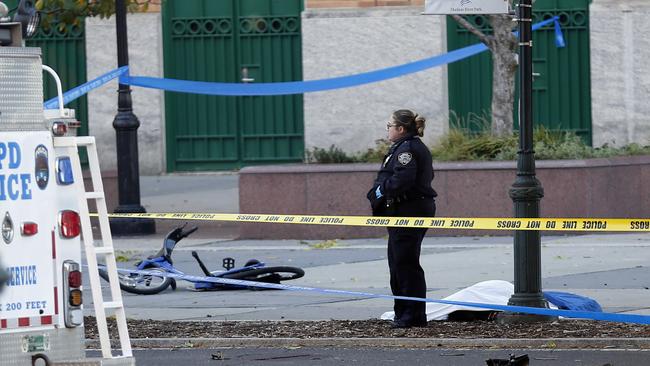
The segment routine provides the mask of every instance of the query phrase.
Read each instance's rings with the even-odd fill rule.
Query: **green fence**
[[[566,42],[566,48],[556,48],[554,28],[552,24],[533,33],[533,67],[536,74],[533,87],[533,120],[535,124],[540,124],[551,130],[573,131],[582,137],[586,143],[591,144],[592,138],[589,23],[589,0],[537,0],[534,5],[534,24],[558,15]],[[492,74],[492,64],[491,53],[486,53],[449,65],[448,78],[450,121],[475,132],[485,125],[481,122],[491,122]],[[479,42],[477,38],[449,17],[447,21],[448,49],[452,50]],[[469,21],[484,32],[491,32],[486,16],[467,16]],[[515,119],[515,128],[518,128],[518,97],[513,108]]]
[[[33,47],[40,47],[42,51],[42,60],[44,64],[53,68],[61,78],[62,86],[64,92],[87,81],[85,28],[83,20],[80,25],[71,25],[61,29],[55,24],[49,29],[39,28],[36,34],[26,42],[26,46]],[[83,96],[65,106],[76,110],[76,117],[81,123],[81,127],[78,131],[79,135],[88,135],[88,114],[87,97]],[[45,100],[56,97],[57,93],[55,81],[48,74],[44,74],[44,92]],[[16,9],[19,0],[3,0],[10,9]]]
[[[242,82],[274,82],[302,80],[301,18],[302,0],[168,0],[163,2],[163,25],[165,77],[178,79],[237,83]],[[166,97],[167,171],[220,170],[240,168],[247,165],[301,161],[304,153],[303,95],[279,96],[257,96],[239,97],[209,96],[166,92]]]
[[[83,23],[79,26],[68,26],[64,32],[55,27],[47,30],[40,29],[33,38],[26,42],[28,46],[41,48],[43,63],[53,68],[61,78],[62,87],[64,92],[86,82],[86,55],[85,32]],[[76,117],[81,123],[81,127],[78,132],[79,135],[88,135],[88,114],[87,97],[83,96],[65,106],[76,110]],[[44,74],[44,92],[46,100],[57,96],[56,84],[49,74]]]

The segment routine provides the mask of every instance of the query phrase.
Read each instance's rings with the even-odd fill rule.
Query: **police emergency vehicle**
[[[82,219],[80,215],[79,184],[83,184],[82,177],[74,174],[71,153],[76,154],[76,149],[57,147],[56,139],[65,139],[69,129],[74,126],[74,112],[67,110],[43,110],[43,86],[44,70],[54,72],[41,63],[40,49],[23,47],[21,38],[35,32],[38,16],[33,9],[33,1],[21,0],[13,22],[7,18],[8,8],[0,1],[0,267],[6,280],[0,288],[0,365],[46,365],[75,364],[85,358],[82,294],[81,245]],[[81,214],[88,216],[86,205]]]

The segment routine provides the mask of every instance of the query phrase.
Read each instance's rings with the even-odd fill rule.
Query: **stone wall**
[[[303,72],[305,80],[311,80],[356,74],[398,65],[441,54],[446,50],[444,18],[439,16],[421,16],[422,7],[351,9],[321,9],[305,11],[303,17]],[[385,126],[394,110],[404,108],[413,109],[428,119],[424,142],[431,143],[447,129],[447,98],[446,67],[439,67],[398,78],[362,86],[325,92],[309,93],[304,96],[305,124],[305,144],[307,148],[320,147],[326,148],[333,144],[349,152],[364,150],[375,145],[375,140],[386,137]]]
[[[312,164],[244,168],[240,173],[239,184],[240,212],[266,214],[349,215],[370,216],[369,204],[365,196],[375,177],[378,164],[352,164],[318,165]],[[650,156],[620,157],[621,158],[537,162],[537,176],[543,187],[545,195],[540,204],[542,217],[583,217],[634,218],[647,217],[650,210],[650,184]],[[513,217],[514,209],[508,191],[515,180],[516,167],[514,162],[482,162],[442,163],[434,162],[435,176],[433,187],[439,193],[436,201],[438,217]],[[240,225],[241,238],[290,239],[327,239],[380,237],[387,234],[384,228],[282,224],[256,224],[246,223]],[[476,231],[430,230],[428,235],[442,236],[455,235],[512,235],[509,231]]]
[[[650,56],[650,38],[646,37],[650,29],[647,19],[650,15],[650,2],[646,0],[594,0],[590,8],[591,24],[590,34],[591,54],[593,143],[596,147],[606,143],[612,145],[623,145],[634,142],[646,145],[650,143],[650,102],[650,72],[648,60]]]
[[[163,92],[155,89],[136,88],[132,90],[133,109],[141,124],[138,135],[140,170],[141,174],[159,174],[165,171],[164,135],[164,113]],[[130,75],[163,77],[162,36],[160,13],[129,14],[127,21],[129,43]],[[115,132],[112,123],[117,111],[117,94],[118,84],[115,80],[88,94],[89,133],[96,137],[98,151],[102,171],[116,170],[117,160],[115,144]],[[87,56],[87,79],[91,80],[117,67],[115,17],[107,19],[90,18],[86,20]]]

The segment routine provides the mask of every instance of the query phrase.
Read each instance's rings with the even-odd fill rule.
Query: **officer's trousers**
[[[389,237],[388,242],[388,260],[390,275],[390,283],[393,295],[398,296],[405,296],[422,298],[426,297],[426,285],[424,272],[419,262],[422,241],[427,229],[405,228],[388,228]],[[394,321],[412,325],[422,325],[426,324],[425,302],[401,300],[395,300],[394,305],[395,316]],[[435,204],[432,198],[402,202],[396,205],[392,213],[396,216],[425,217],[433,217],[435,213]]]

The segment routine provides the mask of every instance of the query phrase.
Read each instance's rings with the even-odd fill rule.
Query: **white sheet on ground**
[[[501,280],[490,280],[488,281],[483,281],[459,291],[443,299],[452,301],[507,305],[509,299],[514,292],[514,287],[511,283]],[[455,311],[459,310],[482,311],[491,309],[434,303],[427,303],[426,308],[427,320],[446,320],[449,314]],[[394,312],[390,311],[382,314],[380,318],[383,320],[393,320],[394,316]],[[553,305],[548,304],[552,308],[558,308]]]

